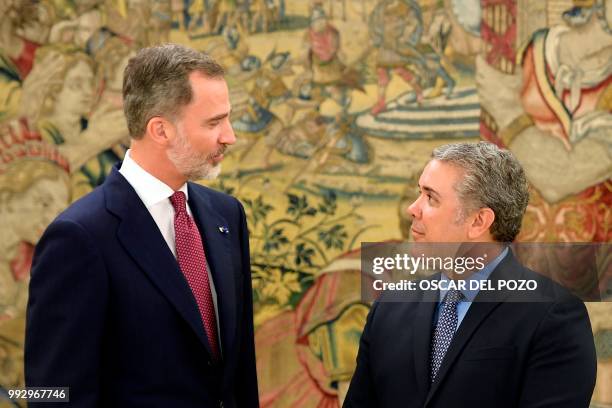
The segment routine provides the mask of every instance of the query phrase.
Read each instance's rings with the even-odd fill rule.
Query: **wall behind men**
[[[409,239],[410,221],[404,210],[416,195],[416,181],[433,148],[447,142],[489,140],[512,150],[524,165],[531,185],[531,200],[519,240],[543,242],[611,242],[612,200],[610,133],[612,115],[610,1],[443,0],[80,0],[5,0],[0,6],[0,218],[0,387],[22,386],[24,318],[32,250],[45,227],[67,205],[102,183],[113,165],[122,159],[129,144],[121,100],[122,74],[129,58],[141,47],[168,41],[182,43],[211,54],[227,68],[233,108],[232,121],[239,140],[226,158],[220,179],[206,184],[237,196],[245,206],[250,226],[258,367],[262,406],[282,407],[333,405],[341,402],[352,373],[360,334],[369,306],[360,299],[359,242]],[[592,406],[612,405],[612,311],[606,303],[589,305],[599,358],[598,382]]]

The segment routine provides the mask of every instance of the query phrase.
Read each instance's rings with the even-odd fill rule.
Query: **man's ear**
[[[486,207],[478,209],[474,215],[471,223],[468,230],[468,235],[469,239],[474,240],[478,239],[480,237],[484,237],[490,234],[490,229],[495,219],[495,214],[492,209]]]
[[[159,145],[167,146],[172,139],[173,139],[175,131],[174,125],[166,119],[160,116],[155,116],[150,119],[147,124],[146,129],[146,134],[150,137],[152,141]]]

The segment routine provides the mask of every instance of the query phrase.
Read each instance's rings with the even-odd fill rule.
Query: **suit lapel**
[[[415,369],[420,395],[427,395],[430,387],[430,373],[429,360],[432,331],[433,317],[437,302],[437,292],[431,291],[425,291],[422,299],[417,305],[417,309],[414,326],[413,347],[413,360],[415,364]]]
[[[450,345],[444,358],[435,380],[432,384],[426,399],[425,406],[429,403],[433,396],[459,356],[480,325],[486,318],[491,313],[501,304],[506,297],[510,295],[509,291],[502,292],[484,291],[480,291],[470,306]],[[514,274],[514,279],[519,271],[511,250],[493,272],[490,277],[493,286],[497,288],[497,281],[501,279],[510,279]]]
[[[236,279],[234,272],[232,252],[230,246],[230,235],[239,232],[229,230],[227,221],[213,208],[209,196],[194,188],[189,184],[189,205],[202,236],[207,261],[210,268],[217,295],[217,302],[222,352],[226,359],[232,352],[236,336],[237,322],[237,307],[238,301],[236,291]]]
[[[456,360],[480,324],[500,303],[490,302],[484,303],[474,302],[468,311],[454,337],[444,358],[435,380],[431,385],[426,401],[426,405],[428,404]]]
[[[117,233],[118,240],[129,254],[159,290],[168,300],[192,329],[210,354],[211,350],[204,330],[200,314],[192,292],[174,257],[151,215],[129,183],[115,168],[108,177],[103,186],[105,193],[106,206],[108,210],[118,216],[121,220]]]

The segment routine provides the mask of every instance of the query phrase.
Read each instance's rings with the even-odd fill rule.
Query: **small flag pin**
[[[227,234],[229,233],[229,229],[225,226],[219,226],[218,228],[221,233]]]

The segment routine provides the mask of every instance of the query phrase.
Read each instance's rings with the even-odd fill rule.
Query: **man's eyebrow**
[[[437,191],[430,187],[426,186],[419,186],[422,190],[434,196],[439,197],[440,197],[440,195]]]
[[[212,122],[219,121],[229,116],[231,112],[231,109],[230,111],[225,113],[219,114],[213,117],[206,119],[205,120],[206,123],[210,123]]]

